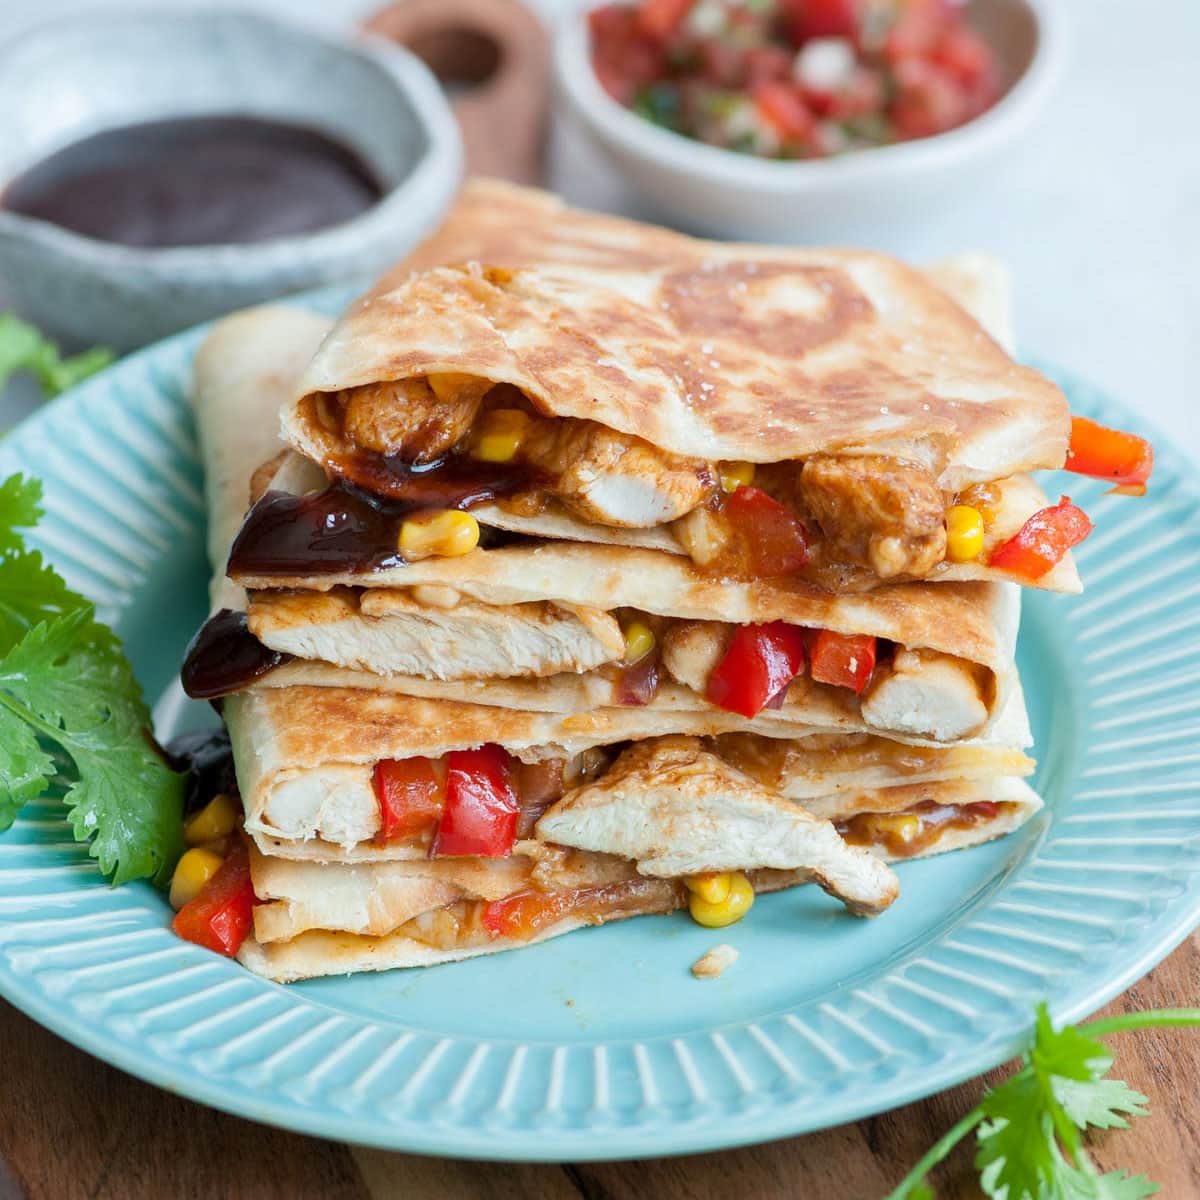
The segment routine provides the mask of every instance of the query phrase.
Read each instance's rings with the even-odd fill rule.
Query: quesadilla
[[[284,461],[254,507],[234,546],[229,573],[251,592],[236,634],[259,645],[241,656],[259,678],[269,664],[278,668],[278,682],[380,687],[421,696],[568,714],[630,703],[658,715],[716,708],[798,729],[867,730],[944,741],[981,734],[997,719],[1011,690],[1013,649],[1019,617],[1018,589],[993,583],[898,584],[860,595],[834,595],[798,578],[720,580],[681,556],[648,549],[523,537],[456,557],[435,556],[403,564],[378,561],[369,572],[331,570],[323,559],[330,540],[344,551],[377,516],[361,499],[325,503],[324,474],[297,455]],[[203,440],[217,448],[233,422],[241,429],[273,382],[283,378],[297,341],[315,335],[314,320],[297,315],[298,332],[288,330],[279,310],[239,318],[199,352],[195,403]],[[226,668],[231,655],[221,648],[216,682],[192,663],[184,675],[191,694],[212,697],[248,681]],[[788,643],[789,671],[761,674],[759,687],[722,689],[722,677],[760,666],[782,641]],[[275,545],[286,555],[299,546],[311,565],[305,573],[280,575]],[[209,480],[219,510],[247,501],[244,487],[234,487],[238,502],[218,491],[223,474]]]
[[[834,591],[861,590],[887,580],[1017,578],[990,565],[993,553],[1047,503],[1022,472],[1064,465],[1071,426],[1065,401],[1055,385],[1013,361],[979,325],[921,273],[882,256],[855,251],[785,250],[702,242],[630,222],[578,213],[487,184],[468,189],[461,209],[410,262],[428,270],[395,272],[342,319],[309,367],[282,415],[285,438],[331,474],[396,506],[467,506],[484,525],[529,534],[660,548],[722,576],[798,575]],[[547,249],[533,250],[519,232],[503,248],[489,226],[472,237],[478,188],[513,211],[512,231],[532,207],[548,219]],[[1021,582],[1078,591],[1078,577],[1065,553],[1055,565]],[[947,511],[969,507],[981,524],[981,538],[947,538]],[[560,257],[557,222],[586,245]]]

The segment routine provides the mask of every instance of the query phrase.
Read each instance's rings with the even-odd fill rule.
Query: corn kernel
[[[913,814],[900,814],[888,815],[880,814],[873,817],[871,823],[874,832],[884,834],[901,843],[906,845],[914,841],[921,831],[922,825],[921,819]]]
[[[753,480],[755,476],[755,467],[753,463],[745,462],[723,462],[718,465],[718,472],[722,489],[727,493],[731,493],[743,486],[748,486]]]
[[[750,909],[755,899],[752,886],[743,872],[729,873],[730,883],[728,895],[722,901],[711,903],[693,891],[689,896],[689,911],[693,919],[700,925],[711,928],[725,927],[742,919]]]
[[[983,548],[984,538],[984,522],[982,514],[975,508],[964,505],[953,505],[946,514],[947,540],[947,557],[954,562],[969,562],[978,558]]]
[[[653,632],[644,622],[634,620],[624,629],[625,647],[624,664],[633,665],[641,660],[654,649],[656,640]]]
[[[531,419],[526,413],[518,409],[494,409],[481,419],[473,438],[471,452],[472,456],[479,460],[498,463],[508,462],[515,458],[528,434]]]
[[[469,513],[457,510],[439,510],[425,513],[403,521],[399,539],[399,550],[406,560],[413,561],[433,556],[452,557],[464,555],[474,549],[479,542],[480,532],[476,518]]]
[[[433,373],[425,377],[426,381],[439,401],[446,404],[456,403],[462,392],[469,390],[476,390],[474,377],[463,373],[452,372]]]
[[[231,833],[236,827],[240,811],[237,802],[229,795],[222,793],[216,796],[201,810],[186,820],[184,826],[184,837],[188,846],[198,846],[224,837]]]
[[[684,882],[690,892],[708,904],[722,904],[728,899],[733,885],[733,875],[729,872],[707,872],[685,878]]]
[[[181,857],[175,869],[170,888],[169,898],[172,908],[178,910],[197,896],[221,866],[223,861],[221,856],[207,849],[191,848]]]

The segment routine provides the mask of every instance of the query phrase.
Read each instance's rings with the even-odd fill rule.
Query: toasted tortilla
[[[250,504],[249,485],[255,470],[285,450],[278,431],[277,412],[298,374],[333,324],[330,320],[302,309],[268,305],[242,311],[216,323],[197,351],[193,366],[192,402],[205,477],[208,518],[206,546],[214,571],[211,593],[214,607],[242,607],[241,592],[228,583],[223,570],[229,547]]]
[[[325,975],[434,965],[527,946],[580,929],[586,922],[572,917],[554,923],[528,940],[499,937],[480,945],[442,951],[398,932],[369,932],[389,928],[394,931],[411,918],[445,903],[445,897],[492,899],[508,893],[515,881],[524,881],[537,868],[532,865],[547,849],[532,843],[519,843],[511,860],[480,860],[465,869],[453,860],[345,865],[291,862],[255,856],[251,864],[257,892],[272,901],[256,908],[256,924],[263,922],[262,936],[248,938],[238,957],[251,971],[281,983]],[[999,805],[995,817],[963,828],[947,827],[908,861],[978,845],[1013,832],[1043,806],[1039,798],[1021,780],[1003,780],[957,793],[964,803],[988,800]],[[591,879],[607,881],[623,872],[607,855],[580,852],[575,855],[576,875],[564,886],[587,886]],[[756,893],[776,891],[808,882],[807,873],[766,869],[749,874]],[[682,895],[664,881],[654,903],[644,906],[643,913],[664,913],[682,905]],[[919,802],[949,802],[954,791],[934,788],[896,798]],[[887,850],[877,847],[865,852],[887,861]],[[874,807],[862,811],[903,811]]]
[[[717,710],[697,712],[617,708],[567,716],[412,697],[396,693],[299,685],[287,688],[258,687],[226,699],[223,711],[231,736],[248,831],[266,854],[347,861],[420,855],[422,851],[401,845],[377,847],[369,843],[378,829],[379,810],[372,783],[373,765],[383,759],[438,755],[494,742],[524,761],[571,757],[588,749],[676,734],[706,736],[749,731],[791,739],[856,731],[829,725],[751,721]],[[899,749],[892,751],[880,737],[870,743],[883,767],[871,765],[867,751],[842,755],[842,738],[822,736],[807,756],[800,740],[798,758],[777,769],[772,789],[801,798],[847,789],[909,783]],[[1007,740],[982,739],[945,756],[926,742],[922,780],[961,778],[974,749],[983,757],[975,772],[1022,774],[1030,762],[1014,749],[1029,728],[1018,693],[996,732]],[[761,771],[751,764],[747,775],[763,782]]]
[[[444,226],[355,306],[324,346],[282,417],[287,439],[319,462],[336,451],[328,431],[312,419],[305,397],[368,383],[446,371],[515,383],[546,413],[595,420],[679,454],[761,462],[801,458],[816,451],[881,452],[937,463],[945,490],[1064,462],[1069,423],[1065,400],[1051,383],[1013,363],[1001,347],[1012,344],[1005,268],[985,255],[960,255],[920,271],[865,252],[784,249],[703,242],[634,222],[569,209],[553,196],[484,180],[469,183]],[[482,505],[475,514],[487,524],[542,536],[678,549],[669,528],[617,529],[579,518],[555,507],[535,517],[507,514],[500,505]],[[1038,508],[1036,491],[1005,495],[1000,524],[1013,532]],[[929,578],[1002,578],[978,562],[939,565]],[[1037,584],[1052,590],[1079,590],[1070,557]],[[492,273],[460,266],[463,262],[506,268]]]

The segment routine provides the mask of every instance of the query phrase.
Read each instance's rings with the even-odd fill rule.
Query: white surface
[[[1181,446],[1200,460],[1200,428],[1195,395],[1200,386],[1200,61],[1200,2],[1193,0],[1060,0],[1066,27],[1068,62],[1044,115],[1022,146],[998,160],[996,176],[935,222],[922,225],[871,226],[857,231],[855,241],[921,261],[966,248],[984,249],[1005,258],[1014,273],[1019,342],[1027,352],[1052,358],[1089,376],[1171,433]],[[638,215],[636,203],[621,182],[578,136],[559,128],[554,137],[549,183],[574,203]],[[351,21],[378,6],[369,0],[254,0],[259,6],[328,25]],[[4,0],[0,5],[0,35],[36,20],[92,5],[103,0]],[[0,402],[0,426],[12,422],[17,404]],[[540,0],[550,13],[566,0]],[[156,0],[159,7],[184,0]]]

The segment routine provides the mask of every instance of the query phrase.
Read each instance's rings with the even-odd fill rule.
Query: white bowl
[[[984,36],[996,54],[1006,91],[991,109],[962,127],[933,137],[848,153],[842,156],[798,162],[768,160],[707,145],[660,128],[617,103],[603,90],[592,68],[586,9],[573,12],[559,27],[555,47],[556,82],[560,98],[598,146],[617,164],[632,186],[674,225],[719,236],[779,241],[836,237],[871,222],[925,219],[972,175],[982,183],[992,156],[1025,129],[1046,98],[1061,60],[1061,36],[1054,0],[973,0],[966,6],[972,26]]]

